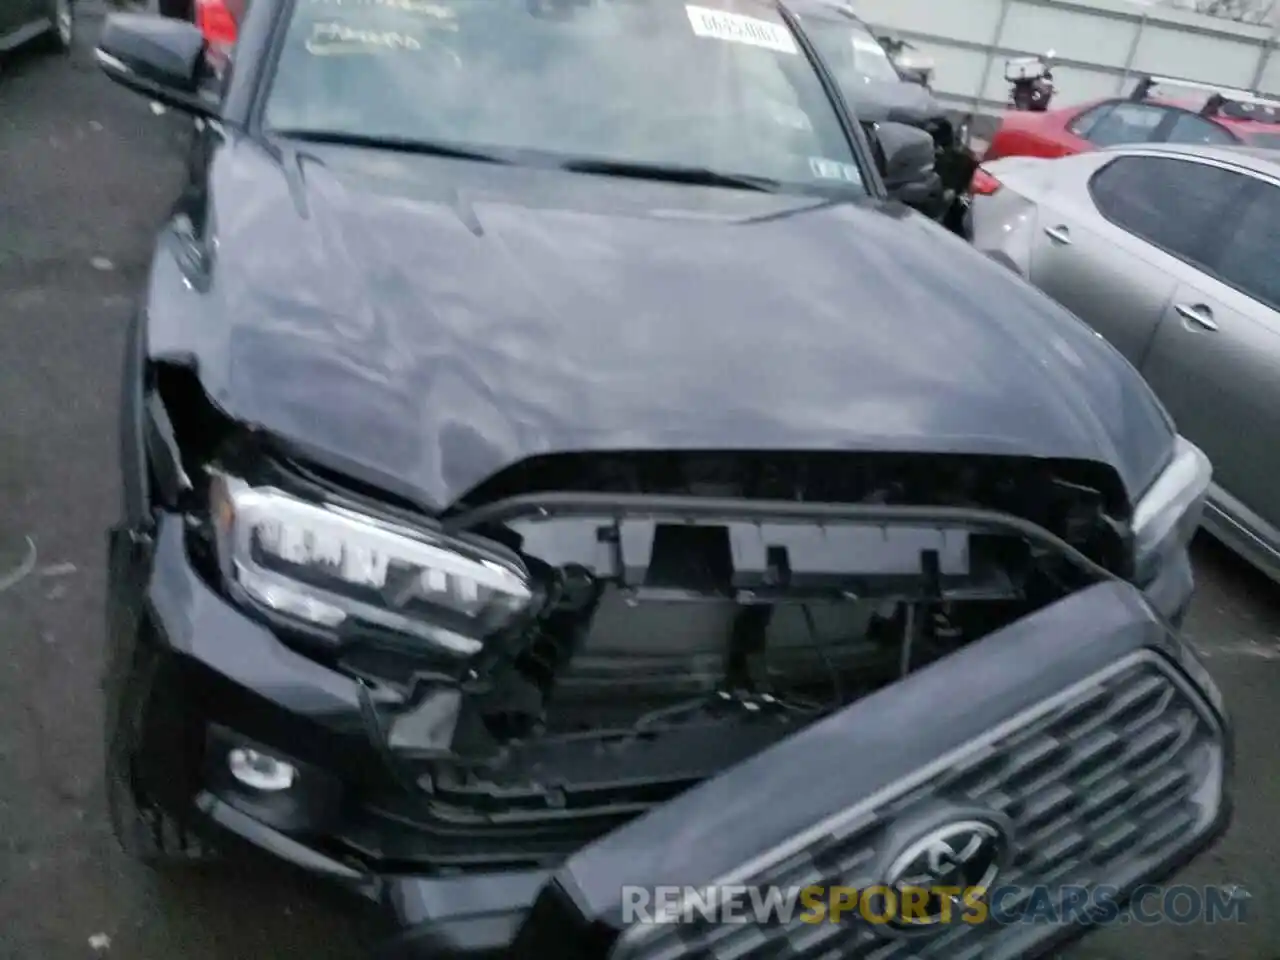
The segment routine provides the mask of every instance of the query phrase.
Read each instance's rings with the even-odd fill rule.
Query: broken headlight
[[[344,629],[365,627],[414,638],[447,653],[467,657],[481,650],[485,638],[513,622],[534,599],[528,575],[517,558],[427,530],[382,520],[339,505],[301,499],[276,488],[252,486],[236,478],[215,473],[210,496],[220,565],[227,582],[239,596],[270,614],[338,639]]]
[[[1212,475],[1211,464],[1205,454],[1180,435],[1177,439],[1173,458],[1138,503],[1134,511],[1132,525],[1135,555],[1135,579],[1141,586],[1149,583],[1159,572],[1161,565],[1177,550],[1187,546],[1200,523]]]

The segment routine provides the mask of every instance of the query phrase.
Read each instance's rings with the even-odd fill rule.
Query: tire
[[[216,857],[203,843],[169,814],[156,807],[141,806],[129,780],[127,770],[111,769],[116,765],[109,762],[106,788],[111,829],[120,847],[131,858],[156,868],[199,865],[210,861]]]
[[[74,46],[76,23],[76,14],[74,0],[49,0],[49,14],[55,26],[44,37],[44,48],[52,53],[69,54]]]
[[[130,744],[141,726],[143,706],[154,672],[150,658],[144,655],[133,661],[129,675],[124,679],[123,712],[114,727],[109,726],[106,748],[105,790],[111,830],[122,850],[132,859],[157,868],[200,865],[216,858],[216,853],[193,832],[158,805],[149,803],[139,794]]]

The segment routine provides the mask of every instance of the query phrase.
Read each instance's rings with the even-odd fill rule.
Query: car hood
[[[440,509],[498,470],[535,454],[601,450],[871,450],[992,454],[1085,459],[1112,465],[1131,493],[1146,485],[1171,447],[1164,413],[1127,361],[1072,316],[949,233],[900,206],[870,200],[847,203],[337,148],[280,160],[249,141],[231,142],[214,155],[207,199],[197,211],[210,237],[203,269],[180,271],[182,243],[161,244],[148,301],[150,354],[192,360],[211,399],[227,412],[360,477],[389,482]]]
[[[843,83],[841,88],[846,101],[859,120],[866,122],[897,122],[918,126],[946,117],[946,108],[924,87],[918,84],[906,82],[888,82],[866,79]]]

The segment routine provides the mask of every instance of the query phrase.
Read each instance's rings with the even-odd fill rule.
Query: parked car
[[[1042,112],[1014,111],[1005,112],[982,160],[1016,156],[1061,157],[1105,147],[1133,143],[1241,144],[1280,148],[1280,100],[1247,91],[1173,78],[1143,75],[1129,97],[1113,97]],[[1187,90],[1191,98],[1176,96],[1176,90]]]
[[[874,35],[870,27],[857,17],[854,6],[844,0],[802,0],[790,4],[799,24],[838,83],[842,97],[861,122],[868,125],[889,121],[911,125],[927,132],[934,143],[934,167],[938,174],[937,188],[926,202],[916,204],[918,209],[959,233],[963,215],[961,200],[977,165],[977,156],[968,146],[966,133],[954,122],[953,113],[919,80],[904,79],[903,69],[892,60],[891,49],[905,57],[901,43],[893,44]]]
[[[221,75],[227,67],[235,42],[239,24],[247,12],[250,0],[158,0],[158,11],[162,16],[194,23],[200,30],[206,42],[206,58],[212,68],[210,72],[216,76]]]
[[[5,0],[0,5],[0,61],[7,54],[23,45],[35,43],[55,52],[69,52],[73,44],[75,21],[75,10],[72,0]]]
[[[1183,433],[1206,451],[1216,468],[1205,517],[1205,527],[1273,577],[1280,577],[1280,498],[1272,483],[1280,453],[1280,299],[1280,153],[1252,148],[1145,145],[1110,149],[1057,161],[1012,158],[984,165],[975,178],[981,188],[972,213],[975,246],[1014,268],[1087,322],[1125,354],[1155,389]]]
[[[1097,917],[1071,909],[1062,922],[958,927],[938,887],[1088,883],[1112,907],[1210,845],[1229,821],[1227,718],[1218,691],[1174,628],[1193,589],[1186,543],[1211,472],[1127,361],[1044,295],[888,195],[861,129],[840,107],[786,9],[764,0],[503,4],[480,0],[344,7],[256,0],[240,28],[233,69],[217,105],[198,95],[204,42],[194,24],[132,14],[106,20],[98,60],[114,81],[204,118],[184,189],[158,239],[130,334],[121,406],[124,512],[110,539],[105,770],[111,823],[126,850],[151,864],[180,863],[244,842],[379,901],[405,929],[382,956],[635,958],[705,956],[707,934],[726,934],[748,960],[823,938],[834,951],[908,933],[939,937],[938,948],[1039,956]],[[867,921],[704,927],[648,923],[619,904],[627,885],[793,884],[802,863],[812,884],[881,884],[930,896],[883,927]],[[880,144],[889,170],[915,148],[907,137]]]

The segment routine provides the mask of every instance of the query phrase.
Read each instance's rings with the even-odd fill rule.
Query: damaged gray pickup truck
[[[1188,550],[1211,474],[1130,365],[1087,327],[1005,269],[887,195],[865,137],[784,6],[759,0],[344,4],[257,0],[248,11],[219,103],[200,95],[204,41],[191,23],[136,15],[107,18],[98,58],[112,79],[199,118],[187,184],[159,238],[130,336],[122,397],[123,515],[111,534],[105,734],[110,815],[123,847],[152,864],[184,863],[234,851],[264,852],[350,888],[394,923],[382,956],[447,960],[997,960],[1040,956],[1118,909],[1135,887],[1172,873],[1217,838],[1229,819],[1230,739],[1220,694],[1176,630],[1193,592]],[[867,909],[821,924],[796,914],[714,923],[688,904],[725,890],[872,889],[916,905],[878,923]],[[1021,916],[1019,904],[1083,890],[1090,910]],[[950,888],[960,900],[1000,892],[984,923],[954,921]]]

